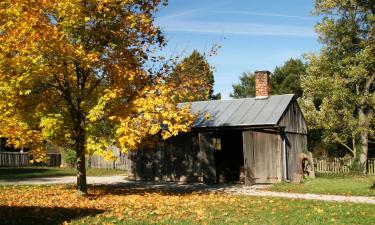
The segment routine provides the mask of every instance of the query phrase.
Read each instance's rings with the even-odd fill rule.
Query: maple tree
[[[100,154],[108,158],[112,157],[111,151],[107,151],[109,145],[115,144],[125,152],[136,148],[146,136],[160,134],[164,139],[188,130],[194,116],[190,114],[189,104],[179,108],[170,96],[178,94],[164,78],[169,65],[160,62],[160,58],[154,55],[155,50],[164,46],[165,42],[163,35],[158,27],[154,25],[154,16],[161,4],[167,4],[164,0],[46,0],[40,1],[18,0],[3,0],[0,4],[0,136],[8,138],[8,144],[17,147],[24,146],[30,148],[36,160],[46,159],[44,146],[46,141],[63,146],[71,146],[77,152],[77,194],[87,194],[85,162],[85,153],[93,153]]]

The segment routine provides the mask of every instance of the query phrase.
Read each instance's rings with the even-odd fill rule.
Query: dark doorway
[[[216,170],[217,182],[236,182],[240,181],[241,170],[243,170],[244,160],[243,154],[242,131],[221,131],[214,134],[214,153]]]

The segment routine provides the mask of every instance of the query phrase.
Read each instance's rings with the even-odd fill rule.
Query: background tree
[[[375,67],[374,22],[375,4],[370,0],[356,0],[342,1],[316,0],[314,13],[323,17],[322,21],[316,25],[316,30],[319,35],[319,39],[323,46],[320,53],[307,56],[308,63],[307,74],[302,80],[302,85],[304,92],[304,96],[302,100],[305,115],[312,128],[323,129],[324,140],[329,143],[339,143],[352,153],[366,171],[366,166],[368,150],[368,140],[374,138],[374,116],[375,98],[374,91]]]
[[[232,85],[233,89],[233,93],[230,93],[230,97],[235,98],[245,98],[254,97],[255,95],[255,77],[253,73],[247,72],[243,72],[243,73],[240,77],[240,81],[238,84],[234,84]]]
[[[271,93],[276,95],[279,94],[289,94],[294,93],[297,97],[301,97],[302,93],[302,90],[300,82],[300,77],[304,74],[306,70],[306,66],[301,59],[292,59],[292,58],[287,61],[280,67],[276,67],[270,78],[271,88]],[[236,98],[240,98],[255,97],[255,77],[253,73],[248,72],[244,72],[240,78],[240,83],[232,85],[233,89],[233,93],[230,93],[230,97]]]
[[[201,54],[198,50],[194,50],[191,55],[184,58],[181,62],[177,64],[173,71],[170,75],[171,82],[175,83],[180,92],[186,94],[177,101],[183,102],[188,101],[196,101],[209,100],[220,99],[220,93],[214,95],[214,89],[213,91],[214,82],[214,78],[213,69],[208,62],[205,54]]]
[[[300,77],[305,74],[306,70],[306,66],[301,59],[295,59],[291,58],[285,62],[282,66],[276,67],[271,77],[271,90],[272,94],[294,94],[298,97],[301,97],[303,92],[301,86]]]
[[[169,67],[163,64],[159,68],[146,66],[158,64],[159,58],[151,54],[155,49],[165,45],[164,38],[158,27],[154,26],[154,16],[161,1],[157,0],[144,1],[140,0],[129,1],[123,0],[57,0],[41,1],[3,0],[0,4],[0,136],[8,137],[8,144],[18,147],[23,146],[30,148],[35,157],[41,159],[45,156],[44,141],[75,149],[77,157],[77,189],[79,194],[87,193],[85,162],[85,153],[93,151],[107,157],[111,156],[108,146],[114,143],[124,151],[135,149],[147,135],[161,134],[164,139],[187,129],[193,118],[188,107],[178,108],[171,97],[177,93],[164,77]]]

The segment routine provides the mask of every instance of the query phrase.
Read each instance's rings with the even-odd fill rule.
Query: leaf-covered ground
[[[371,187],[375,180],[375,176],[356,176],[334,175],[319,175],[316,179],[306,180],[302,184],[285,183],[281,183],[273,185],[270,189],[272,191],[299,193],[329,194],[339,195],[356,196],[375,196],[375,189]]]
[[[74,186],[0,186],[0,212],[1,224],[62,224],[66,223],[79,224],[299,224],[303,223],[312,224],[372,224],[375,220],[375,205],[356,204],[344,203],[346,204],[317,201],[296,200],[276,198],[255,197],[193,192],[183,192],[159,190],[146,190],[138,188],[90,187],[88,198],[76,197]]]

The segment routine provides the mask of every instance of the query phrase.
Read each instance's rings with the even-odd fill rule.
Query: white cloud
[[[307,17],[264,12],[245,11],[225,10],[210,10],[217,7],[219,5],[213,5],[205,7],[197,8],[181,11],[160,17],[156,21],[165,31],[170,32],[197,33],[207,34],[230,35],[257,36],[277,36],[300,37],[317,37],[312,26],[302,26],[285,24],[267,23],[236,22],[227,22],[225,21],[221,22],[212,20],[213,16],[212,15],[208,16],[207,14],[214,13],[222,15],[225,14],[252,15],[256,16],[273,17],[285,18],[297,20],[315,20],[311,17]],[[194,19],[195,15],[202,15],[202,10],[211,20],[209,21]],[[225,16],[220,17],[225,19]]]
[[[245,15],[263,16],[266,17],[275,17],[292,19],[307,20],[309,20],[314,21],[315,19],[313,17],[299,16],[282,14],[265,12],[244,11],[229,10],[213,10],[208,12],[222,14],[226,14]]]
[[[156,21],[165,31],[170,32],[198,33],[229,35],[261,36],[278,36],[301,37],[315,37],[316,35],[312,27],[304,26],[299,26],[279,24],[254,23],[232,22],[211,22],[187,20],[178,20],[160,19]]]

